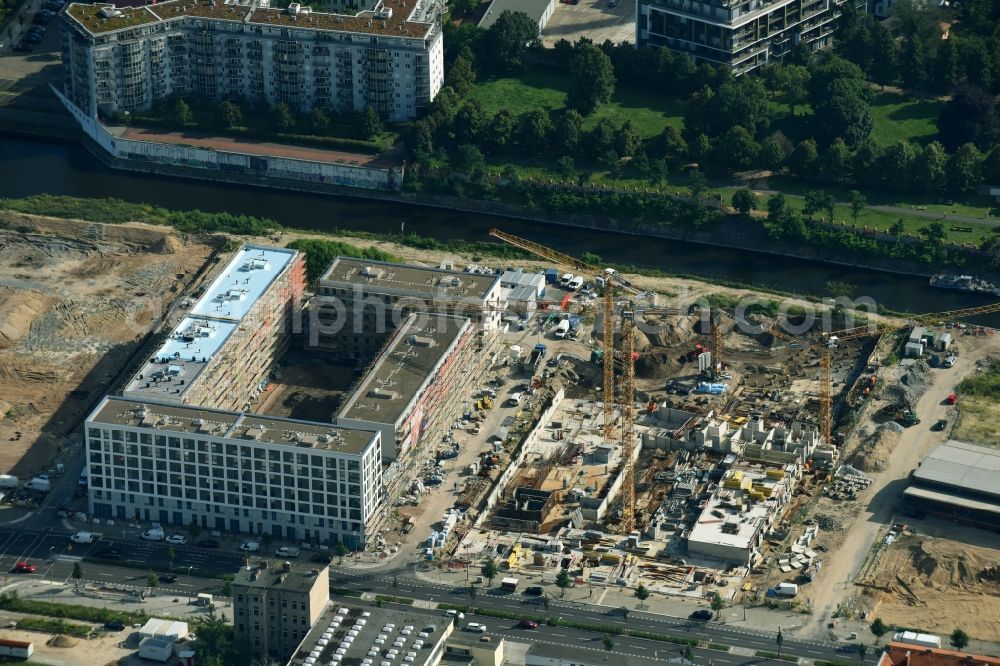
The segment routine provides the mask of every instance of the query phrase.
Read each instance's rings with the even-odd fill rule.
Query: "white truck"
[[[34,477],[25,484],[26,489],[41,493],[48,493],[51,489],[51,481],[46,477],[38,476],[40,477]]]
[[[942,646],[942,641],[940,636],[909,631],[898,632],[893,635],[893,641],[899,643],[903,643],[926,647],[936,648],[940,649]]]
[[[92,544],[100,536],[91,532],[77,532],[70,537],[71,542],[81,544]]]
[[[570,328],[570,324],[568,319],[562,319],[558,324],[553,331],[554,337],[558,339],[564,339],[569,332]]]
[[[5,475],[0,475],[0,489],[13,489],[17,487],[19,480],[17,476],[9,475],[3,474]]]
[[[784,582],[778,584],[775,588],[775,593],[779,596],[795,597],[798,592],[798,584]]]

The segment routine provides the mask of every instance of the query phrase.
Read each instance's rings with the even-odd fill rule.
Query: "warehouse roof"
[[[915,486],[911,486],[904,490],[904,496],[920,499],[933,501],[968,509],[996,514],[1000,514],[1000,505],[992,502],[985,502],[949,493],[937,491]]]
[[[958,487],[968,491],[1000,496],[1000,489],[995,482],[1000,476],[1000,451],[990,448],[953,440],[949,441],[935,448],[921,463],[912,475],[916,480]]]

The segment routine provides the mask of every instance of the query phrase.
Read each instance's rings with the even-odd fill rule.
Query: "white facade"
[[[97,517],[158,522],[182,528],[196,522],[201,528],[220,532],[264,534],[291,541],[358,546],[365,544],[381,516],[381,438],[378,432],[346,431],[327,424],[307,423],[286,419],[107,397],[86,420],[85,432],[90,477],[89,511]]]
[[[146,7],[117,9],[114,5],[70,4],[65,13],[67,29],[63,55],[66,74],[64,90],[68,98],[88,115],[121,111],[142,111],[171,94],[194,95],[207,100],[241,99],[273,105],[282,101],[302,113],[317,107],[339,112],[359,112],[370,105],[384,118],[395,121],[410,119],[433,100],[443,83],[443,36],[436,4],[402,0],[381,0],[376,8],[353,15],[318,13],[295,3],[287,10],[261,8],[255,3],[215,2],[211,0],[171,0]]]

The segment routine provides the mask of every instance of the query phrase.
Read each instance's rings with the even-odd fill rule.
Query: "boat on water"
[[[970,292],[1000,293],[995,285],[979,278],[969,275],[937,274],[930,278],[929,285],[932,287]]]

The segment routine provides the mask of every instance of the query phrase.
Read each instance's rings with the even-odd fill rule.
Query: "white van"
[[[140,535],[140,538],[144,540],[155,541],[163,541],[165,538],[165,533],[162,527],[154,527],[147,530]]]
[[[289,558],[294,558],[298,557],[300,551],[299,548],[290,546],[282,546],[276,550],[275,555],[276,557]]]
[[[583,286],[584,282],[584,278],[580,276],[574,276],[572,280],[567,284],[567,288],[574,291],[579,290]]]
[[[561,287],[567,287],[572,280],[577,277],[571,273],[566,273],[561,276],[559,283]]]
[[[512,394],[508,400],[509,406],[519,406],[523,398],[523,393],[517,392]]]
[[[569,332],[570,326],[568,319],[562,319],[555,328],[553,332],[554,337],[558,339],[564,339]]]

